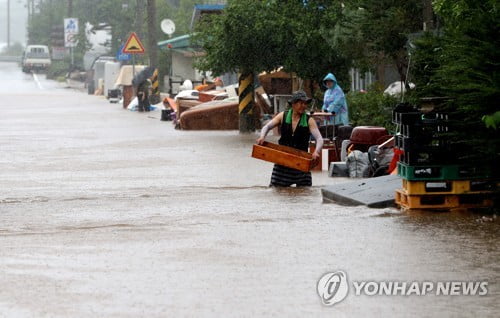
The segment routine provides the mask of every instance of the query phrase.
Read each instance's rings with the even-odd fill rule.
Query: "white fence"
[[[349,72],[351,79],[351,91],[356,91],[365,90],[365,92],[374,81],[375,83],[375,76],[370,72],[360,73],[359,69],[352,68]]]

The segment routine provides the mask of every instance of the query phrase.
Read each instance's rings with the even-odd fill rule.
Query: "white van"
[[[25,72],[35,71],[42,70],[47,70],[51,63],[50,54],[48,46],[44,45],[28,45],[23,53],[22,64],[22,71]]]

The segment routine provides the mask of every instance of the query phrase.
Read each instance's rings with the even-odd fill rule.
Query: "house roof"
[[[170,43],[172,49],[181,49],[190,47],[190,36],[191,35],[187,34],[159,42],[157,44],[159,48],[163,49],[167,48]]]
[[[200,18],[203,14],[207,14],[220,13],[226,6],[226,4],[195,4],[192,18],[190,27],[193,29],[194,25]]]
[[[190,34],[181,36],[156,43],[160,49],[169,49],[175,52],[178,52],[188,57],[199,56],[205,55],[203,51],[194,47],[190,43]],[[171,47],[168,47],[170,43]]]

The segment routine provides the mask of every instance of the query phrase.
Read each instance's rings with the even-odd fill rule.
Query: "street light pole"
[[[7,48],[10,48],[10,0],[7,0]]]

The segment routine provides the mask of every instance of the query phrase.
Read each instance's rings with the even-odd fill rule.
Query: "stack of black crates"
[[[403,209],[439,209],[474,208],[485,208],[493,205],[493,197],[499,186],[498,180],[491,178],[485,167],[462,163],[457,155],[450,137],[453,133],[453,124],[447,113],[432,111],[424,113],[408,104],[398,104],[393,111],[393,123],[397,124],[399,133],[395,136],[396,147],[401,153],[397,167],[398,174],[402,179],[402,189],[397,189],[395,195],[395,203]]]

